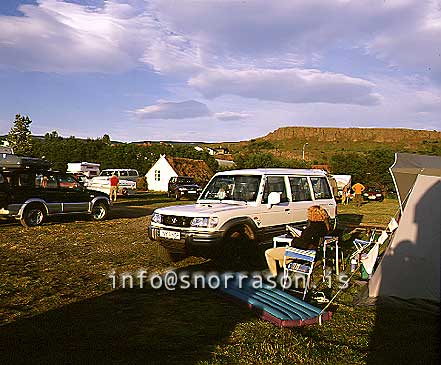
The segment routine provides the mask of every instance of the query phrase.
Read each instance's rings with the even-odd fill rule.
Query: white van
[[[291,169],[272,169],[254,169],[219,172],[209,182],[199,197],[196,204],[172,206],[156,209],[153,213],[149,230],[149,237],[160,242],[173,242],[182,244],[189,248],[207,248],[233,242],[238,238],[245,239],[255,242],[266,242],[276,235],[285,233],[287,223],[303,227],[307,220],[307,209],[313,205],[320,205],[328,212],[333,224],[336,218],[336,203],[326,173],[321,170]]]
[[[114,174],[120,179],[132,181],[136,182],[136,181],[139,177],[138,171],[134,169],[105,169],[101,171],[100,176],[110,177]]]

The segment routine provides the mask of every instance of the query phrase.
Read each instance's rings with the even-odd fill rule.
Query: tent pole
[[[401,214],[402,216],[403,214],[403,207],[400,195],[398,188],[392,168],[394,167],[397,161],[397,153],[395,153],[395,160],[393,164],[389,169],[389,171],[392,177],[396,192],[397,192],[397,197],[398,197]]]

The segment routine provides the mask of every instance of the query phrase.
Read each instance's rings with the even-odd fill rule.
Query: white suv
[[[287,169],[270,168],[272,169],[254,169],[219,172],[209,182],[199,197],[196,204],[171,206],[157,209],[153,212],[148,236],[155,241],[183,244],[188,249],[199,249],[219,247],[222,251],[230,244],[236,244],[239,239],[251,242],[264,242],[285,231],[287,224],[303,226],[307,219],[307,209],[313,205],[319,205],[326,209],[331,219],[335,222],[336,214],[336,203],[325,172],[321,170]]]

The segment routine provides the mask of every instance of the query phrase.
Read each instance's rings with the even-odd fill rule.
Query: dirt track
[[[108,220],[101,222],[92,222],[85,216],[52,218],[42,226],[29,229],[24,228],[16,221],[0,221],[0,271],[2,276],[0,286],[0,311],[1,323],[11,322],[21,317],[36,314],[80,300],[93,297],[111,291],[111,281],[108,275],[111,270],[121,273],[126,271],[131,272],[141,269],[152,271],[163,269],[169,264],[158,257],[158,245],[148,239],[147,229],[152,211],[157,206],[156,202],[145,202],[127,199],[115,204]]]

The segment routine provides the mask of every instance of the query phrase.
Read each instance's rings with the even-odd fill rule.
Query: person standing
[[[117,176],[113,173],[110,179],[110,200],[116,202],[117,198],[118,188],[119,184],[119,180]]]
[[[349,198],[349,186],[347,185],[345,185],[342,192],[342,203],[343,205],[347,205]]]
[[[365,189],[365,186],[360,183],[357,183],[352,186],[352,190],[353,190],[355,195],[354,199],[357,207],[359,208],[361,205],[363,199],[362,198],[362,194]]]

